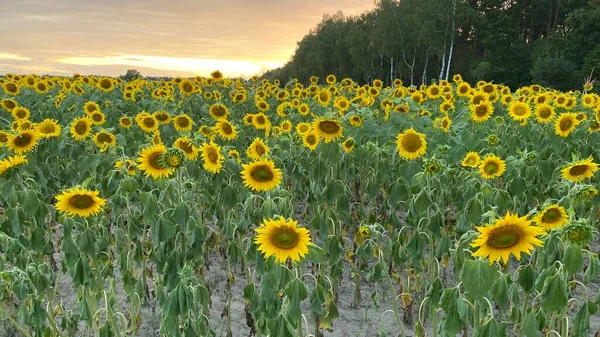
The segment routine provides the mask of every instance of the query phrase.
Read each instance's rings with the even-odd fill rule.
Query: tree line
[[[583,79],[595,69],[600,73],[600,0],[376,0],[375,8],[358,16],[346,16],[341,12],[327,16],[298,43],[294,54],[284,66],[266,72],[262,78],[287,80],[295,77],[306,84],[311,74],[323,78],[331,73],[340,78],[349,77],[361,83],[368,83],[377,77],[389,84],[396,78],[401,78],[406,85],[418,85],[451,78],[452,74],[460,73],[464,79],[472,82],[482,79],[515,87],[535,83],[563,90],[581,89]]]

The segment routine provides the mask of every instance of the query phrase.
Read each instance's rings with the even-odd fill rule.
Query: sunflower
[[[13,155],[15,156],[10,156],[1,160],[0,163],[0,175],[4,174],[5,173],[9,170],[13,168],[27,163],[28,161],[25,156],[21,155]]]
[[[125,163],[121,160],[116,161],[114,167],[119,170],[123,168],[126,164],[126,170],[128,175],[131,176],[135,176],[136,174],[136,165],[134,161],[130,159],[126,159],[126,163]]]
[[[224,79],[224,77],[222,73],[218,70],[216,70],[211,73],[211,78],[216,81],[220,81]]]
[[[223,104],[218,103],[213,105],[209,108],[209,112],[212,117],[216,120],[223,119],[227,119],[230,113],[228,108]]]
[[[325,107],[329,106],[329,105],[331,101],[332,95],[330,91],[326,89],[321,89],[316,96],[316,99],[317,101],[320,105]]]
[[[358,115],[352,115],[349,120],[349,124],[354,127],[359,127],[361,126],[363,121],[363,117],[362,117]]]
[[[142,130],[143,131],[147,133],[152,133],[158,130],[159,126],[159,123],[157,119],[152,115],[145,113],[143,115],[139,113],[137,117],[136,115],[136,121],[138,125]]]
[[[269,118],[263,113],[262,112],[254,115],[252,119],[252,123],[255,128],[260,130],[261,129],[265,129],[269,128],[270,124]]]
[[[309,252],[308,246],[311,244],[309,229],[297,227],[297,221],[281,217],[277,220],[271,219],[265,219],[259,228],[255,229],[256,235],[254,242],[258,246],[257,250],[263,253],[265,258],[269,258],[271,256],[275,256],[276,261],[280,263],[285,263],[288,259],[297,262]]]
[[[178,132],[191,131],[193,127],[194,123],[192,119],[186,114],[182,114],[173,118],[173,123],[175,127],[175,128]]]
[[[244,124],[248,126],[253,125],[253,119],[255,114],[246,114],[243,119]]]
[[[236,160],[238,163],[241,162],[240,154],[237,150],[233,149],[228,151],[228,155],[232,158]]]
[[[576,126],[580,123],[576,118],[576,113],[564,113],[559,116],[555,122],[555,134],[562,137],[566,137],[574,131]]]
[[[298,134],[302,135],[306,133],[311,131],[311,124],[304,122],[302,122],[297,124],[295,129]]]
[[[478,167],[478,166],[480,162],[480,158],[477,152],[471,151],[465,155],[465,156],[462,161],[461,165],[464,167],[469,167],[474,168]]]
[[[169,113],[165,111],[159,111],[155,112],[151,115],[161,124],[168,124],[170,123],[172,118],[171,117]]]
[[[221,153],[221,147],[213,142],[208,143],[203,143],[201,147],[202,156],[203,162],[203,168],[209,172],[215,174],[219,173],[222,167],[224,159],[223,155]]]
[[[19,94],[20,93],[20,89],[18,85],[15,83],[11,81],[8,81],[2,84],[3,91],[7,94],[15,96]]]
[[[593,177],[594,173],[598,170],[598,164],[593,162],[593,157],[591,156],[586,159],[572,164],[562,169],[562,178],[575,182],[579,182],[589,178]]]
[[[342,96],[338,96],[334,101],[334,107],[338,110],[339,114],[343,115],[344,113],[350,109],[350,103],[349,101],[346,97]]]
[[[529,104],[523,102],[517,101],[510,104],[509,109],[509,115],[516,121],[520,122],[520,121],[528,119],[531,114],[531,109],[529,105]]]
[[[8,133],[4,131],[0,131],[0,147],[4,146],[8,141],[9,139],[9,133]]]
[[[270,151],[269,147],[264,143],[262,139],[258,138],[255,138],[254,140],[247,149],[246,153],[248,157],[254,160],[259,160],[264,156],[268,156],[268,155]]]
[[[449,130],[452,123],[449,117],[448,116],[444,116],[440,121],[440,128],[443,132],[447,133]]]
[[[15,108],[18,106],[17,102],[11,99],[2,99],[1,101],[0,99],[0,104],[4,110],[5,110],[10,113]]]
[[[98,197],[99,193],[98,191],[93,191],[78,187],[76,187],[69,190],[64,191],[59,195],[56,196],[57,202],[55,206],[58,211],[69,216],[74,216],[87,217],[95,215],[99,213],[105,204],[105,200]]]
[[[282,121],[280,125],[280,128],[283,133],[288,133],[292,130],[292,126],[293,126],[291,121],[287,120],[283,121]]]
[[[24,107],[19,106],[15,108],[14,108],[11,113],[14,119],[17,120],[25,120],[29,119],[30,115],[30,110]]]
[[[483,179],[492,179],[501,176],[504,172],[506,168],[506,165],[504,160],[497,156],[492,154],[485,156],[479,165],[479,171]]]
[[[412,128],[411,128],[402,133],[398,134],[396,144],[399,155],[403,158],[410,161],[414,160],[424,155],[426,151],[426,147],[427,143],[425,139],[425,135],[417,132]]]
[[[307,115],[310,113],[310,109],[308,105],[309,104],[303,103],[299,105],[297,109],[300,115],[306,116]]]
[[[328,143],[339,138],[343,136],[343,128],[337,120],[328,118],[321,118],[313,121],[313,130]]]
[[[196,90],[195,86],[192,82],[187,79],[183,79],[178,84],[180,92],[181,93],[187,96],[191,95]]]
[[[221,119],[216,123],[215,127],[216,131],[222,139],[230,141],[236,138],[237,136],[237,131],[235,127],[225,119]]]
[[[115,136],[111,133],[107,131],[103,130],[102,130],[94,134],[92,138],[97,147],[100,148],[101,152],[102,152],[106,151],[109,147],[116,146],[117,142]]]
[[[538,104],[535,109],[536,120],[540,123],[545,124],[549,123],[553,118],[554,120],[555,114],[556,114],[554,109],[551,105],[544,103],[542,104]]]
[[[46,119],[41,122],[41,123],[37,125],[37,130],[42,138],[48,138],[59,137],[61,132],[61,127],[59,123],[55,120],[50,119]]]
[[[192,161],[196,160],[200,151],[192,142],[188,137],[179,137],[174,143],[173,147],[182,150],[187,160]]]
[[[167,178],[173,174],[174,170],[170,168],[165,167],[160,164],[160,160],[162,156],[167,150],[165,146],[161,144],[157,144],[146,147],[142,150],[137,159],[138,164],[138,168],[143,171],[146,177],[151,177],[154,179],[158,179],[163,177]]]
[[[481,123],[489,119],[494,112],[494,109],[492,105],[489,101],[482,101],[481,103],[477,104],[470,105],[471,114],[472,120],[478,123]]]
[[[263,159],[261,160],[255,161],[249,164],[242,164],[243,170],[242,168],[241,175],[245,186],[250,188],[255,191],[259,192],[264,191],[271,191],[281,183],[282,174],[280,169],[275,168],[274,162],[267,159]]]
[[[262,112],[268,111],[269,109],[270,108],[268,103],[261,99],[257,99],[259,100],[256,100],[255,104],[258,110]]]
[[[519,261],[523,252],[529,255],[535,246],[542,246],[543,242],[536,237],[545,234],[544,229],[533,225],[528,221],[526,216],[518,217],[518,215],[507,212],[504,218],[495,221],[493,225],[488,225],[480,227],[476,227],[480,234],[471,244],[471,247],[480,247],[471,255],[489,259],[490,263],[502,260],[505,264],[508,262],[511,252]]]
[[[91,133],[92,121],[87,117],[80,117],[73,120],[70,127],[70,132],[72,137],[76,140],[81,140],[87,137]]]
[[[50,87],[46,81],[41,80],[37,82],[36,82],[34,86],[35,91],[39,94],[42,95],[47,93],[50,89]]]
[[[32,151],[37,145],[40,134],[35,130],[24,130],[16,134],[8,136],[8,142],[5,144],[16,154],[20,154]]]
[[[545,208],[534,217],[533,221],[539,226],[543,228],[548,231],[562,226],[568,222],[569,218],[564,208],[564,207],[554,204]]]
[[[304,134],[302,140],[303,140],[303,144],[304,146],[312,151],[314,151],[317,147],[320,141],[320,137],[319,134],[313,131],[311,131]]]
[[[342,144],[341,142],[341,146],[345,153],[350,153],[354,150],[355,146],[355,142],[353,138],[352,137],[348,137]]]
[[[90,119],[93,125],[101,125],[105,123],[105,115],[100,110],[90,113],[88,116]]]
[[[109,92],[113,91],[114,87],[114,83],[113,82],[110,78],[106,77],[102,77],[98,82],[97,87],[101,90],[105,92]]]
[[[131,118],[124,116],[119,119],[119,125],[124,128],[129,128],[132,126],[133,122],[132,122]]]
[[[459,96],[465,97],[469,96],[470,90],[471,92],[471,87],[469,83],[467,82],[462,82],[458,84],[456,90],[456,94]]]
[[[154,131],[150,140],[152,144],[156,145],[161,144],[163,144],[161,137],[160,131],[159,130],[155,130],[157,131]]]

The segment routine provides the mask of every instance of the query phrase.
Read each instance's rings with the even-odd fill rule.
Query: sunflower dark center
[[[149,117],[147,119],[146,117],[143,121],[144,126],[146,126],[148,128],[153,128],[156,124],[154,119]]]
[[[478,106],[475,110],[476,115],[479,117],[483,117],[487,115],[488,111],[487,107],[485,106]]]
[[[16,114],[16,116],[20,119],[26,118],[27,117],[27,113],[26,110],[19,109],[21,110],[17,110],[15,114]]]
[[[323,132],[327,134],[334,134],[338,133],[340,129],[340,125],[337,122],[333,121],[322,121],[319,125],[319,129]]]
[[[561,131],[567,131],[572,127],[573,123],[570,119],[565,119],[560,122],[560,127]]]
[[[8,138],[6,134],[2,133],[0,135],[0,143],[6,143],[8,140]]]
[[[553,208],[548,210],[543,214],[542,218],[545,223],[553,223],[559,221],[561,217],[561,214],[559,210],[555,208]]]
[[[182,85],[183,91],[189,93],[193,91],[193,86],[191,85],[192,84],[187,82]]]
[[[321,102],[325,102],[329,99],[329,95],[325,92],[321,92],[319,95],[319,99]]]
[[[132,122],[128,119],[122,119],[121,122],[123,125],[130,125],[131,123]]]
[[[588,170],[588,166],[586,165],[574,165],[569,171],[570,174],[574,176],[578,176],[583,174]]]
[[[45,84],[41,83],[40,82],[37,86],[37,88],[41,91],[45,91],[47,88]]]
[[[214,149],[210,149],[208,154],[207,156],[209,160],[213,163],[217,163],[218,161],[218,155]]]
[[[498,167],[497,163],[493,162],[487,162],[484,166],[484,172],[489,175],[492,175],[498,172]]]
[[[92,115],[92,119],[96,122],[98,122],[102,121],[103,118],[101,114],[99,113],[95,113]]]
[[[539,111],[539,116],[544,119],[549,118],[551,114],[551,110],[548,108],[541,108]]]
[[[94,199],[91,196],[83,194],[76,194],[78,195],[73,195],[69,200],[69,204],[73,207],[77,208],[78,209],[85,209],[91,206],[95,203]]]
[[[17,136],[14,140],[14,144],[17,146],[22,147],[26,146],[30,144],[32,140],[32,137],[28,134],[24,134]]]
[[[488,244],[494,248],[499,249],[505,249],[510,248],[518,244],[520,240],[522,235],[522,231],[518,227],[514,225],[507,225],[509,226],[500,227],[493,230],[491,232],[489,235]]]
[[[112,85],[112,83],[108,80],[102,80],[101,83],[101,87],[104,89],[109,89]]]
[[[149,156],[148,161],[149,165],[153,168],[159,170],[163,169],[163,167],[160,163],[160,159],[163,153],[164,152],[158,151],[153,153]]]
[[[179,126],[183,128],[188,127],[190,124],[188,119],[183,117],[179,118],[177,120],[178,127]]]
[[[112,137],[106,133],[103,132],[97,135],[97,139],[99,143],[111,143],[112,141]]]
[[[291,249],[297,246],[299,241],[299,236],[294,230],[285,228],[281,228],[274,231],[270,238],[272,244],[279,248],[284,249]]]
[[[407,152],[416,152],[421,148],[422,144],[421,140],[419,136],[415,134],[405,134],[402,138],[401,144],[403,149]]]
[[[265,124],[266,121],[265,120],[264,116],[257,116],[256,118],[256,122],[259,124]]]
[[[80,121],[76,124],[75,129],[76,133],[80,135],[81,135],[85,134],[88,130],[88,127],[86,123],[82,121]]]
[[[160,113],[156,115],[156,119],[160,121],[164,121],[168,120],[168,116],[169,117],[166,113]]]
[[[350,148],[354,146],[354,141],[352,140],[347,140],[345,143],[345,147],[348,148]]]
[[[524,107],[518,106],[514,109],[514,114],[518,116],[524,116],[526,113],[526,109]]]
[[[226,109],[222,106],[218,105],[213,107],[213,115],[218,116],[216,117],[221,117],[225,115],[226,115]]]
[[[228,135],[233,133],[232,127],[228,123],[224,123],[221,128],[224,133]]]
[[[55,132],[56,129],[54,125],[49,123],[47,124],[42,124],[39,130],[40,130],[41,133],[45,134],[49,134]]]
[[[262,145],[258,144],[255,147],[255,151],[258,155],[262,155],[261,156],[265,154],[266,152],[265,148]]]
[[[299,131],[303,133],[308,131],[308,126],[304,125],[302,125],[301,127],[300,125]]]
[[[261,165],[256,167],[252,170],[251,175],[253,179],[259,182],[267,182],[271,181],[274,177],[273,173],[269,167],[265,165]]]
[[[4,102],[4,106],[8,109],[11,110],[9,109],[14,109],[16,106],[17,105],[13,102],[9,100],[8,100]]]
[[[306,140],[309,145],[314,145],[316,142],[316,137],[313,135],[309,135]]]
[[[188,154],[193,152],[193,147],[191,143],[192,142],[186,141],[180,141],[178,145],[180,146],[178,147],[186,153],[188,153]]]

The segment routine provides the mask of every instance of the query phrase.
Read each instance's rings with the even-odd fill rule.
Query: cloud
[[[9,53],[4,53],[0,52],[0,59],[10,60],[25,61],[31,61],[32,59],[32,58],[20,56],[20,55]]]
[[[208,75],[213,71],[219,69],[227,76],[249,76],[260,73],[266,68],[273,68],[283,65],[279,62],[258,62],[239,60],[206,59],[202,58],[191,58],[137,55],[120,55],[118,56],[92,57],[79,56],[58,58],[53,60],[53,62],[70,65],[89,66],[99,66],[122,65],[180,72],[184,72],[194,75]]]

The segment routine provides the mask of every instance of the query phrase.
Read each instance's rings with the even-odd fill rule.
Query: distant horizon
[[[323,16],[341,11],[348,16],[360,14],[375,7],[373,0],[307,1],[300,3],[284,0],[267,0],[250,2],[246,0],[209,0],[193,4],[176,1],[166,4],[157,0],[134,0],[119,2],[112,0],[96,3],[90,0],[48,0],[41,2],[30,0],[8,0],[9,8],[0,8],[0,28],[4,33],[0,38],[0,74],[8,73],[70,76],[76,73],[87,75],[121,76],[129,69],[137,69],[143,76],[160,77],[178,77],[209,76],[210,72],[218,69],[227,77],[251,77],[284,65],[293,55],[297,42],[321,21]]]

